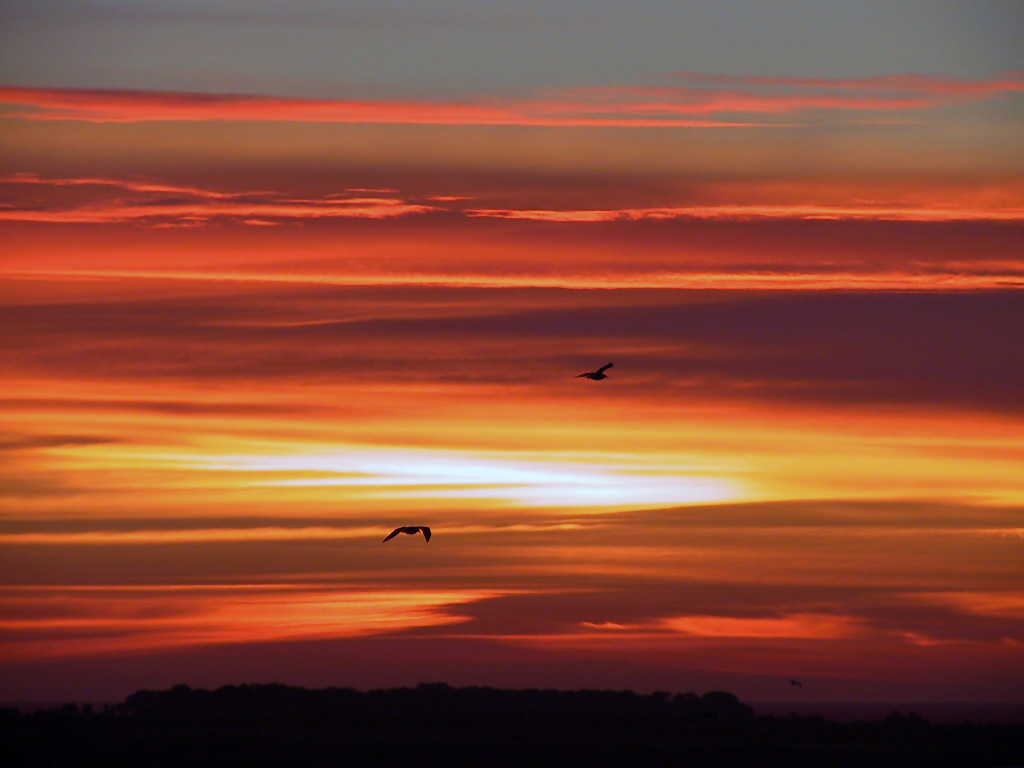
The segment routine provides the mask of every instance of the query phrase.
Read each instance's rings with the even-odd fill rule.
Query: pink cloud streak
[[[260,95],[47,88],[0,86],[0,102],[9,106],[3,117],[37,120],[73,120],[93,122],[188,121],[274,121],[462,125],[652,127],[728,127],[779,124],[717,119],[713,116],[740,113],[769,116],[818,110],[885,111],[921,110],[1024,92],[1024,74],[1008,73],[986,80],[969,81],[940,76],[908,75],[851,79],[737,77],[724,75],[682,74],[674,75],[688,84],[676,86],[611,86],[557,90],[529,98],[500,97],[463,101],[304,99]]]
[[[559,114],[563,111],[581,111],[571,102],[443,102],[320,100],[248,95],[32,88],[9,86],[0,88],[0,103],[20,106],[28,109],[9,111],[2,117],[36,120],[71,120],[92,122],[197,121],[269,121],[398,124],[546,126],[553,127],[593,126],[624,127],[730,127],[751,125],[747,122],[655,119],[637,115],[590,116],[586,114]]]
[[[816,78],[740,76],[684,72],[666,73],[666,77],[693,84],[730,85],[745,87],[775,86],[801,88],[852,89],[877,92],[896,91],[924,93],[985,95],[995,93],[1018,92],[1024,90],[1024,72],[1011,71],[987,80],[970,80],[938,75],[916,74],[891,75],[857,78]]]

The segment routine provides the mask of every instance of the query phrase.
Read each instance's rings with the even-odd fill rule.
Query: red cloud
[[[953,207],[946,205],[885,205],[731,204],[646,208],[573,210],[505,209],[470,209],[463,212],[471,217],[567,223],[587,223],[688,218],[730,220],[783,219],[826,220],[929,221],[1024,221],[1024,207],[987,208],[966,206]]]
[[[0,220],[58,223],[104,223],[137,222],[158,226],[200,225],[214,218],[228,218],[252,225],[268,225],[284,219],[361,218],[389,218],[438,210],[437,206],[410,202],[392,194],[388,196],[344,193],[311,199],[296,198],[269,191],[254,191],[227,193],[198,187],[99,177],[65,178],[44,178],[31,173],[0,177],[0,184],[25,184],[46,187],[85,187],[110,188],[132,194],[114,197],[98,194],[83,202],[53,202],[43,205],[0,208]]]
[[[22,184],[46,186],[80,186],[113,187],[132,192],[174,194],[213,199],[226,199],[237,198],[242,195],[220,192],[199,187],[165,184],[139,180],[98,177],[46,178],[33,173],[18,173],[0,178],[0,184]],[[263,192],[247,192],[245,196],[265,195],[270,194]]]

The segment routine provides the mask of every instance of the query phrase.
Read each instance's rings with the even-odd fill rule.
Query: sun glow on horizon
[[[227,470],[260,475],[253,484],[266,487],[323,488],[365,498],[490,500],[506,505],[532,507],[637,507],[716,502],[740,499],[743,495],[739,480],[693,467],[651,469],[644,460],[611,462],[599,451],[571,462],[559,458],[557,451],[545,456],[524,457],[512,453],[393,449],[362,446],[328,453],[197,457],[183,460],[214,471]]]

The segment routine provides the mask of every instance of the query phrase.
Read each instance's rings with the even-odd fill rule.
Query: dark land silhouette
[[[72,705],[29,713],[11,708],[0,710],[0,752],[8,766],[212,766],[550,766],[740,766],[816,767],[958,766],[974,768],[1024,765],[1024,723],[984,723],[934,724],[914,714],[894,713],[878,721],[834,722],[819,716],[760,716],[728,692],[641,695],[628,691],[507,690],[482,687],[455,688],[438,683],[364,692],[346,688],[306,689],[275,684],[228,686],[211,691],[181,685],[165,691],[139,691],[117,705],[98,707]]]

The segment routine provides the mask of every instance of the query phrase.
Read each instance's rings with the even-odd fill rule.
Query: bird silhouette
[[[790,679],[789,681],[792,686],[798,687],[802,688],[803,686],[802,682],[799,681],[794,679]]]
[[[382,543],[386,542],[401,533],[413,535],[422,532],[425,540],[429,542],[431,535],[431,529],[426,526],[405,526],[394,529],[388,536],[383,539]]]
[[[609,362],[609,363],[601,367],[595,371],[583,373],[576,376],[578,378],[582,377],[594,380],[602,380],[608,378],[604,372],[609,368],[613,367],[613,363]]]

